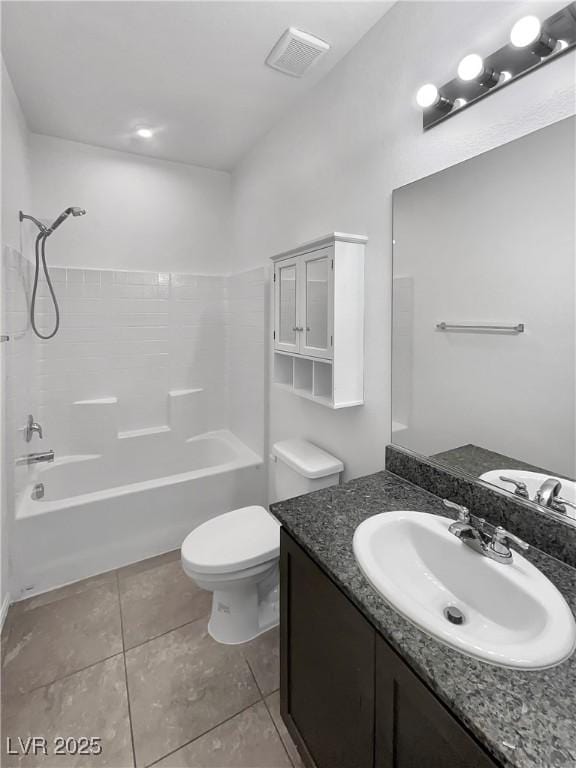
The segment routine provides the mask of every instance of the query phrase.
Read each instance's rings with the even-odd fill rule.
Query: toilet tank
[[[340,480],[340,476],[344,469],[343,463],[337,458],[311,443],[302,439],[291,439],[275,443],[272,448],[272,457],[274,462],[271,475],[271,502],[279,501],[338,484]]]

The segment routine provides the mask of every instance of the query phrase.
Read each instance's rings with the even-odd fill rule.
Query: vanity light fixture
[[[576,48],[576,1],[574,1],[543,20],[534,15],[527,15],[517,20],[510,32],[509,42],[492,53],[483,56],[475,52],[466,55],[459,63],[456,76],[445,84],[436,86],[429,84],[423,85],[417,92],[416,101],[423,111],[423,129],[428,129],[508,85],[517,79],[552,61]]]

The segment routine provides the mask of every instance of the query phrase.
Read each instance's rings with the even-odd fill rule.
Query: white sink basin
[[[492,470],[481,475],[479,479],[496,486],[514,493],[514,484],[500,481],[500,477],[508,477],[525,483],[526,485],[530,500],[534,500],[535,494],[545,480],[551,477],[558,480],[562,485],[560,496],[570,502],[576,503],[576,482],[546,474],[523,470],[509,469],[503,469],[499,470]],[[576,510],[566,505],[566,516],[576,520]]]
[[[543,669],[560,663],[572,655],[576,642],[576,623],[568,605],[559,591],[540,571],[522,556],[514,552],[512,564],[500,564],[474,551],[447,530],[454,520],[435,515],[411,511],[396,511],[376,515],[363,522],[355,531],[353,545],[356,560],[373,587],[406,618],[437,639],[466,654],[495,665],[523,669]],[[444,615],[447,608],[455,608],[465,616],[462,624],[454,624]]]

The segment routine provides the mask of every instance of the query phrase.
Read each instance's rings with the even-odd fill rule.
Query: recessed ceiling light
[[[144,127],[140,127],[142,128],[137,129],[136,133],[139,137],[147,139],[149,139],[153,137],[153,132],[151,129]]]

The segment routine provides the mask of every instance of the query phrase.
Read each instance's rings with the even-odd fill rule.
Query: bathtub
[[[19,498],[16,511],[13,566],[17,599],[25,597],[177,548],[188,533],[201,523],[219,514],[245,505],[265,503],[265,486],[261,458],[228,430],[219,430],[184,440],[168,429],[126,434],[118,438],[105,453],[59,457],[53,463],[40,466],[31,476],[31,481]],[[32,499],[32,489],[36,483],[44,483],[44,497],[38,500]]]

